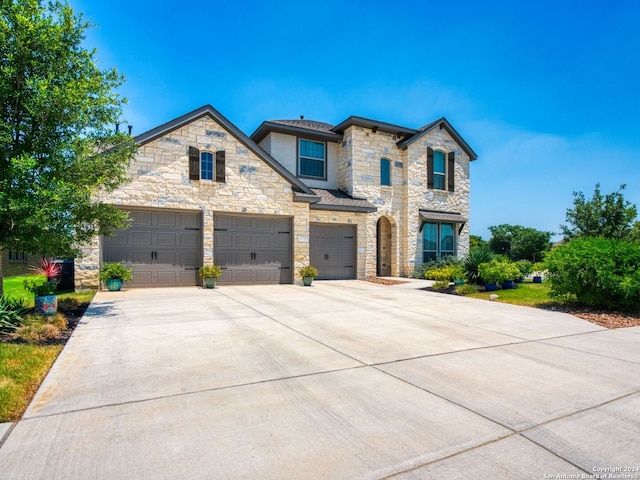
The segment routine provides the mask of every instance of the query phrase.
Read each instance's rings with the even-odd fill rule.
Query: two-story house
[[[373,276],[407,276],[424,261],[447,255],[466,255],[469,243],[470,162],[477,156],[444,117],[418,129],[352,116],[335,126],[305,119],[264,121],[249,137],[211,106],[205,106],[136,137],[139,151],[129,165],[129,181],[110,194],[100,194],[100,199],[131,212],[133,224],[110,238],[97,238],[83,249],[83,258],[76,260],[76,286],[97,286],[97,273],[102,262],[121,261],[133,268],[132,286],[199,285],[198,267],[215,263],[224,268],[219,284],[250,284],[291,283],[298,279],[297,269],[309,263],[319,269],[319,279],[349,279]]]

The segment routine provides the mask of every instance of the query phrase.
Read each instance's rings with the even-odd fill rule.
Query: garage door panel
[[[272,241],[273,237],[266,235],[259,234],[254,237],[255,239],[255,247],[258,249],[271,249],[272,247]]]
[[[145,250],[146,251],[130,251],[127,256],[128,262],[135,264],[152,264],[152,254],[150,250],[149,251]]]
[[[180,247],[197,247],[199,238],[199,232],[197,233],[187,232],[189,233],[183,233],[179,234],[179,238],[178,243]]]
[[[163,246],[176,247],[176,233],[174,232],[166,233],[168,232],[159,232],[157,235],[157,246]]]
[[[152,286],[152,281],[153,275],[151,271],[147,270],[142,270],[138,268],[135,268],[133,274],[133,278],[132,282],[131,282],[133,286]]]
[[[233,235],[229,234],[230,233],[216,231],[214,236],[215,240],[215,249],[233,248]]]
[[[236,230],[243,230],[248,231],[252,230],[252,217],[233,217],[236,219],[232,227]]]
[[[250,235],[244,234],[239,234],[235,236],[235,247],[239,249],[250,249],[252,246],[252,238],[254,238]]]
[[[133,231],[130,236],[131,238],[129,244],[137,246],[152,246],[152,232],[148,231]]]
[[[176,226],[176,216],[178,216],[174,213],[158,213],[157,216],[157,223],[155,223],[159,226],[163,226],[174,227]]]
[[[133,220],[133,224],[137,226],[152,226],[153,222],[153,214],[150,212],[134,211],[129,214]]]

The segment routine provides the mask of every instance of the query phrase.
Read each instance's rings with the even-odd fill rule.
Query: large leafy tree
[[[603,195],[600,190],[600,185],[596,184],[594,193],[591,199],[587,200],[582,192],[574,192],[573,208],[567,209],[566,216],[567,225],[561,225],[562,232],[567,240],[579,237],[599,237],[618,240],[631,239],[638,236],[638,225],[635,221],[637,216],[637,210],[636,206],[625,200],[622,192],[626,185],[621,185],[618,191]]]
[[[0,0],[0,248],[64,256],[77,254],[79,245],[96,235],[105,234],[126,224],[127,216],[123,212],[96,200],[96,193],[101,190],[111,191],[124,181],[128,163],[135,151],[135,144],[129,135],[115,132],[115,124],[120,122],[121,108],[125,100],[116,92],[124,78],[114,69],[100,69],[96,64],[95,51],[82,47],[85,32],[91,25],[67,5],[59,2],[45,3],[39,0]]]
[[[501,225],[488,227],[492,234],[491,238],[488,242],[489,247],[494,253],[506,255],[513,260],[520,260],[541,261],[544,252],[550,249],[550,240],[552,233],[537,230],[533,228],[514,225],[503,224]]]

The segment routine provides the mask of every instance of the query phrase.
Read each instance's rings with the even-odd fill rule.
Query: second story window
[[[441,190],[445,189],[446,172],[445,167],[445,156],[443,152],[439,151],[434,151],[434,161],[433,165],[434,177],[434,184],[433,188]]]
[[[380,161],[380,165],[381,185],[384,186],[391,186],[391,161],[383,157]]]
[[[201,180],[213,180],[213,154],[209,152],[202,152],[200,160],[201,174]]]
[[[455,186],[455,154],[453,151],[447,153],[427,148],[427,165],[428,187],[430,189],[442,190],[454,192]]]
[[[300,139],[299,142],[299,161],[298,168],[299,176],[316,178],[320,178],[324,179],[326,176],[326,151],[324,143]]]

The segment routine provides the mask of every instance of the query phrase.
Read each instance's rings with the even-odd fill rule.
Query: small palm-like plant
[[[467,279],[469,283],[479,285],[483,283],[479,273],[478,268],[479,264],[487,263],[494,259],[494,255],[492,251],[485,247],[479,247],[471,250],[463,262],[463,266]]]

